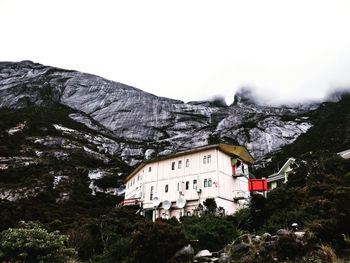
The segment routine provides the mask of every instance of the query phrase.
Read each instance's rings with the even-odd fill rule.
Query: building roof
[[[282,179],[284,178],[284,175],[281,175],[283,171],[289,167],[295,160],[294,158],[289,158],[286,162],[281,168],[278,172],[275,173],[268,176],[267,181],[268,182],[270,182]]]
[[[165,160],[190,154],[212,149],[218,149],[227,154],[234,157],[239,157],[243,162],[251,164],[255,163],[253,158],[244,146],[236,146],[225,144],[213,144],[215,145],[210,145],[199,147],[169,155],[149,160],[142,162],[131,174],[127,176],[126,181],[130,179],[132,177],[148,164],[159,161]]]

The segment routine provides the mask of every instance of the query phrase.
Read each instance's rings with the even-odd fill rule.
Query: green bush
[[[76,254],[74,249],[65,247],[68,239],[66,235],[61,235],[57,232],[49,232],[38,224],[31,222],[26,223],[22,221],[18,228],[10,228],[2,232],[0,238],[0,258],[2,261],[17,262],[42,262],[63,263]]]
[[[132,235],[131,250],[132,252],[130,262],[145,263],[161,263],[165,262],[171,258],[178,250],[187,244],[187,239],[186,241],[185,235],[179,226],[175,226],[172,224],[168,224],[166,221],[158,220],[154,223],[147,221],[143,223],[137,225],[135,230]]]
[[[239,236],[239,232],[233,223],[224,217],[218,217],[210,215],[208,215],[201,217],[183,217],[181,226],[184,230],[187,238],[190,240],[198,240],[198,249],[208,249],[211,251],[220,250],[227,244],[232,241]]]

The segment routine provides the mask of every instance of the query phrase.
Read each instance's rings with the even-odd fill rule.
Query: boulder
[[[200,251],[196,254],[194,258],[196,259],[206,257],[211,257],[212,255],[212,253],[208,250],[202,250]]]
[[[221,253],[219,260],[219,263],[229,263],[230,261],[230,256],[228,254],[224,252],[225,253]]]
[[[243,243],[239,244],[233,245],[232,249],[231,247],[231,252],[234,254],[243,254],[249,251],[249,245],[245,243]]]
[[[289,236],[291,233],[289,230],[285,229],[280,229],[276,232],[277,236]]]
[[[302,239],[305,237],[305,233],[307,232],[304,231],[298,231],[293,233],[295,234],[297,238]]]
[[[252,238],[250,234],[246,234],[239,236],[234,242],[234,244],[241,244],[239,243],[251,244],[252,242]]]
[[[261,240],[264,241],[270,241],[272,238],[271,234],[267,233],[265,233],[261,236]]]
[[[187,245],[176,252],[175,254],[168,263],[177,262],[192,262],[193,257],[194,253],[194,250],[192,246],[191,245]]]

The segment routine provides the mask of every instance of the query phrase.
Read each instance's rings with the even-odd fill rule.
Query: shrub
[[[166,222],[161,220],[158,220],[154,223],[146,221],[137,225],[135,230],[132,235],[131,247],[130,251],[133,251],[132,255],[131,262],[150,263],[160,263],[165,262],[171,258],[180,248],[187,244],[187,239],[186,241],[185,235],[179,226],[175,226]]]
[[[182,217],[182,227],[184,230],[187,238],[191,240],[198,240],[198,249],[208,249],[212,251],[218,250],[223,248],[227,243],[231,242],[235,238],[239,236],[239,232],[235,226],[225,217],[218,217],[210,215],[208,215],[201,217]]]
[[[55,263],[66,262],[71,257],[75,255],[75,249],[67,248],[65,244],[69,238],[65,235],[61,235],[57,232],[49,232],[36,223],[30,222],[26,223],[21,221],[19,228],[10,228],[1,232],[0,247],[0,258],[2,261],[19,262],[50,262]]]

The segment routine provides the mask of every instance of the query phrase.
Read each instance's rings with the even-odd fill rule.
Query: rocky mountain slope
[[[96,195],[97,192],[109,193],[117,197],[123,193],[123,178],[136,165],[144,159],[221,141],[246,146],[254,156],[259,159],[293,141],[301,134],[306,132],[311,126],[307,116],[309,108],[293,107],[274,107],[258,104],[258,100],[247,89],[243,89],[236,94],[234,104],[227,106],[223,100],[203,101],[185,103],[181,101],[156,96],[126,85],[104,79],[100,77],[74,71],[59,69],[26,61],[17,63],[5,62],[0,63],[0,198],[9,201],[38,196],[41,192],[56,193],[53,199],[59,202],[69,199],[73,194],[72,185],[76,184],[87,193]]]
[[[203,145],[215,141],[222,141],[244,145],[251,151],[254,157],[260,158],[295,140],[298,136],[308,130],[311,125],[307,118],[303,115],[307,110],[296,107],[276,107],[257,105],[258,98],[254,98],[244,90],[236,94],[235,104],[228,106],[217,101],[207,102],[195,102],[185,103],[181,101],[159,97],[120,83],[110,81],[97,76],[40,65],[27,61],[17,63],[5,62],[0,64],[0,108],[20,109],[31,106],[46,107],[53,102],[71,108],[70,118],[85,125],[91,129],[127,143],[123,146],[117,143],[114,152],[130,165],[134,165],[145,157],[168,154],[175,151]]]

